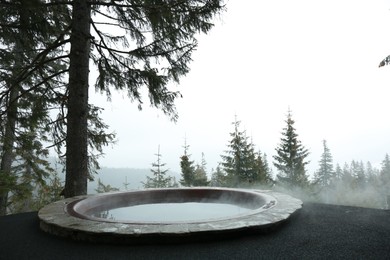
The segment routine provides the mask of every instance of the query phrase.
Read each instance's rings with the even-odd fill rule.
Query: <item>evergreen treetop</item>
[[[306,187],[308,183],[308,179],[305,167],[308,163],[306,159],[309,154],[308,150],[303,146],[298,138],[298,136],[294,127],[294,121],[292,118],[291,112],[289,110],[286,121],[287,126],[283,129],[281,141],[276,149],[277,155],[274,156],[274,165],[277,169],[279,173],[277,176],[279,183],[289,187]]]
[[[182,186],[186,186],[189,187],[194,185],[194,177],[195,179],[194,172],[195,172],[194,161],[190,161],[190,154],[188,154],[189,144],[188,146],[185,138],[184,151],[184,153],[180,158],[181,175],[182,177],[179,182]]]
[[[252,186],[261,181],[261,178],[265,176],[264,169],[264,165],[261,156],[256,154],[253,142],[248,141],[249,139],[245,131],[240,131],[240,121],[238,121],[236,116],[234,123],[232,123],[234,127],[234,131],[230,133],[231,139],[227,145],[229,149],[225,151],[225,155],[221,155],[222,160],[221,165],[222,169],[225,173],[226,185],[235,187],[240,186]],[[268,176],[264,178],[268,180]]]
[[[323,152],[321,156],[321,158],[319,162],[319,168],[316,172],[315,174],[315,178],[314,182],[318,185],[322,187],[328,187],[334,179],[335,177],[335,172],[333,168],[333,161],[331,153],[329,148],[328,148],[326,140],[323,140]]]
[[[151,173],[152,172],[153,173],[153,177],[146,176],[147,180],[143,184],[144,188],[162,188],[175,187],[176,185],[175,181],[174,181],[173,177],[169,176],[167,176],[167,173],[169,169],[164,169],[164,168],[166,164],[161,161],[160,146],[158,148],[158,153],[156,154],[157,158],[156,162],[152,163]]]

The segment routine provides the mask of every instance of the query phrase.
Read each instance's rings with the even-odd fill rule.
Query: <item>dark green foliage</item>
[[[119,191],[119,189],[108,184],[107,185],[103,184],[103,183],[100,179],[99,177],[98,181],[98,185],[96,189],[94,190],[98,193],[104,193],[108,192]]]
[[[193,186],[194,178],[195,167],[193,165],[194,162],[189,160],[189,155],[184,155],[180,157],[181,161],[180,161],[182,180],[181,178],[180,183],[182,186],[186,186],[188,187]]]
[[[190,187],[194,185],[195,173],[195,167],[193,166],[194,162],[190,160],[190,155],[188,154],[188,150],[189,146],[185,143],[184,148],[184,155],[180,157],[181,176],[182,176],[180,183],[183,187],[184,186]]]
[[[180,162],[182,179],[180,181],[180,185],[189,187],[196,186],[208,186],[209,182],[207,178],[206,166],[206,162],[204,158],[204,154],[202,152],[202,160],[201,165],[197,164],[198,165],[194,166],[194,161],[190,161],[190,155],[188,154],[188,150],[189,146],[185,143],[184,150],[184,155],[180,157],[181,161]]]
[[[272,178],[272,174],[268,164],[267,158],[266,154],[262,155],[260,151],[256,154],[255,169],[257,173],[256,176],[257,176],[256,183],[257,184],[261,185],[263,187],[270,187],[272,186],[274,182]]]
[[[336,180],[336,173],[333,168],[333,163],[332,156],[328,147],[326,140],[323,140],[323,152],[320,159],[319,164],[319,169],[314,173],[313,187],[312,187],[317,196],[323,197],[324,202],[329,203],[330,199],[329,200],[330,194],[334,188]]]
[[[247,138],[244,132],[240,132],[239,129],[240,122],[236,118],[233,123],[234,127],[234,132],[230,132],[231,139],[228,145],[229,150],[225,150],[225,155],[221,155],[222,160],[221,165],[223,170],[226,174],[226,181],[227,181],[226,185],[236,187],[239,185],[242,174],[244,171],[244,160],[248,158],[243,158],[244,156],[244,152],[248,150]],[[248,157],[248,154],[245,154],[246,157]]]
[[[179,83],[179,79],[188,72],[191,55],[197,44],[195,34],[201,32],[206,33],[212,26],[211,19],[222,10],[221,1],[214,0],[204,1],[159,1],[155,2],[126,0],[119,3],[114,1],[102,3],[97,1],[91,5],[91,22],[93,38],[87,38],[93,50],[89,56],[99,70],[99,75],[95,84],[96,89],[107,94],[110,99],[111,88],[126,91],[130,99],[137,102],[141,110],[143,104],[141,87],[146,87],[151,105],[160,109],[174,120],[178,117],[173,103],[180,93],[169,89],[168,84],[173,81]],[[68,159],[67,176],[72,176],[67,183],[85,183],[83,169],[79,171],[72,161]],[[76,195],[84,192],[85,188],[81,186],[74,189],[70,186],[65,188],[67,196]],[[69,126],[73,126],[72,122],[68,126],[67,143],[67,149],[78,140],[76,134],[69,134]],[[78,19],[82,20],[83,15],[76,10],[86,9],[81,5],[73,5],[73,20]],[[80,36],[85,38],[72,43],[72,47],[83,43],[89,35],[85,33]],[[77,83],[78,79],[70,74],[70,87]],[[85,135],[86,130],[81,129],[73,132],[81,132]],[[114,28],[118,34],[110,34]],[[74,98],[70,97],[69,105]],[[70,71],[72,71],[72,55]],[[69,116],[73,110],[69,109]],[[81,122],[76,125],[86,124]],[[75,57],[75,59],[83,59],[79,57]],[[71,155],[78,151],[74,150]],[[71,190],[68,195],[67,189]],[[77,110],[75,105],[75,116]],[[86,143],[80,146],[85,147]],[[84,21],[81,26],[85,25]],[[84,60],[84,64],[88,63]]]
[[[197,165],[194,172],[194,177],[193,186],[208,186],[209,184],[209,182],[207,178],[207,174],[205,170],[202,166],[198,165]]]
[[[110,96],[110,87],[126,90],[130,99],[138,102],[140,109],[143,103],[140,89],[143,85],[147,87],[151,105],[160,108],[175,120],[177,116],[174,104],[174,100],[181,95],[168,89],[168,83],[172,81],[179,82],[180,77],[188,72],[192,53],[197,45],[195,35],[200,32],[207,33],[213,25],[210,20],[222,10],[221,1],[214,0],[204,1],[156,1],[151,3],[147,1],[127,1],[117,4],[113,2],[103,5],[96,4],[92,6],[93,19],[92,26],[93,30],[92,34],[96,35],[92,44],[95,51],[91,57],[98,68],[100,74],[94,87]],[[119,32],[114,35],[107,32],[105,28],[120,28]]]
[[[24,108],[27,112],[34,111],[37,125],[45,125],[46,137],[52,136],[50,140],[62,159],[67,161],[65,195],[71,196],[85,193],[87,178],[92,170],[98,167],[94,148],[101,155],[101,146],[113,141],[113,135],[105,133],[106,128],[98,116],[95,107],[88,104],[88,70],[89,58],[93,61],[99,72],[95,87],[110,96],[111,88],[127,91],[130,100],[138,102],[140,109],[143,103],[141,87],[146,87],[151,105],[161,109],[175,120],[177,116],[173,102],[181,94],[168,89],[168,84],[173,81],[178,83],[180,78],[188,72],[192,52],[197,46],[195,35],[201,32],[206,34],[212,26],[211,20],[224,8],[219,0],[200,1],[115,1],[107,2],[82,0],[78,1],[65,1],[17,0],[15,1],[1,1],[0,6],[0,42],[2,46],[0,53],[1,64],[0,71],[2,90],[0,94],[1,126],[11,130],[16,128],[13,114],[18,113],[11,105],[17,106],[18,111],[23,105],[23,98],[27,101]],[[4,148],[7,165],[14,159],[12,144]],[[47,121],[48,110],[58,109],[57,119]],[[4,140],[10,144],[14,143],[12,130]],[[6,196],[0,193],[0,205],[6,205]],[[61,150],[65,141],[67,140],[65,157]],[[0,191],[8,190],[4,183],[0,183]],[[38,99],[42,104],[36,110],[34,104]],[[5,169],[2,174],[9,176],[9,169]],[[69,73],[69,83],[63,78]],[[35,125],[28,119],[25,124]],[[116,31],[119,35],[109,35]]]
[[[43,179],[37,179],[32,172],[31,173],[27,167],[27,171],[17,175],[17,186],[11,190],[9,200],[8,213],[12,214],[21,212],[32,211],[36,211],[40,209],[44,206],[50,203],[61,199],[60,193],[63,188],[63,184],[60,179],[56,171],[52,170],[53,171],[45,171],[46,176],[49,172],[49,176]]]
[[[278,182],[283,186],[293,188],[298,187],[303,188],[308,185],[308,180],[306,171],[305,166],[309,163],[305,161],[309,153],[307,149],[303,147],[302,143],[298,140],[298,136],[294,127],[294,121],[292,118],[290,111],[288,113],[286,122],[287,126],[283,129],[281,141],[279,145],[276,149],[277,155],[274,156],[274,165],[277,169],[279,173],[277,176]]]
[[[256,158],[256,155],[254,151],[254,145],[248,141],[248,138],[245,131],[240,131],[239,127],[241,122],[236,119],[233,123],[234,127],[234,132],[230,133],[231,139],[228,145],[229,150],[225,151],[225,155],[221,155],[222,159],[222,164],[221,162],[222,169],[225,173],[225,185],[233,187],[244,186],[250,186],[256,184],[259,180],[260,175],[264,175],[264,166],[262,160],[259,161],[259,157]],[[261,176],[262,179],[265,176]]]
[[[222,170],[219,164],[215,170],[214,172],[212,169],[212,173],[210,182],[210,186],[215,187],[221,187],[226,186],[226,176],[224,172]]]
[[[156,162],[151,164],[153,168],[151,170],[153,174],[153,177],[146,176],[147,180],[143,184],[144,188],[162,188],[177,187],[178,185],[173,177],[169,176],[167,176],[168,169],[162,169],[164,168],[166,164],[161,162],[161,161],[160,146],[158,149],[158,153],[156,154],[157,158]]]
[[[315,184],[323,188],[325,187],[329,187],[334,179],[336,174],[333,168],[333,161],[332,156],[328,147],[327,144],[326,140],[323,140],[323,152],[321,156],[321,160],[319,162],[319,169],[316,171],[315,176],[315,181],[314,179]]]
[[[209,184],[209,183],[207,176],[206,167],[206,163],[203,152],[202,154],[202,160],[201,165],[197,164],[195,169],[194,171],[194,175],[193,186],[208,186]]]
[[[0,41],[1,46],[0,53],[1,66],[0,71],[0,119],[1,124],[0,139],[3,144],[1,152],[1,171],[8,180],[12,179],[13,183],[5,183],[0,180],[0,208],[0,215],[5,214],[9,205],[8,195],[10,195],[9,201],[14,203],[24,197],[29,198],[33,190],[32,185],[39,187],[45,187],[45,178],[52,172],[46,160],[49,151],[43,146],[42,142],[49,142],[50,119],[48,110],[55,107],[57,90],[62,88],[57,84],[66,70],[62,57],[55,56],[61,52],[56,48],[62,40],[57,38],[54,32],[62,31],[66,25],[66,8],[56,7],[51,11],[39,9],[41,1],[13,1],[11,5],[4,2],[0,3],[0,28],[1,32]],[[13,211],[18,208],[14,205],[8,208]],[[63,22],[59,22],[58,18],[63,18]]]

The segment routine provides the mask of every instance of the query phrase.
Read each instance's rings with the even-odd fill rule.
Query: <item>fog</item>
[[[267,154],[270,160],[275,153],[275,148],[279,142],[287,111],[291,109],[298,135],[304,146],[310,150],[308,171],[313,175],[322,150],[322,140],[327,140],[335,162],[341,164],[355,160],[369,161],[377,167],[390,148],[390,121],[386,119],[390,110],[390,104],[387,99],[390,82],[390,67],[378,68],[379,62],[390,53],[390,35],[386,33],[390,23],[390,2],[382,0],[372,1],[315,1],[301,0],[292,2],[287,0],[275,1],[247,1],[227,1],[227,12],[223,14],[209,34],[199,37],[199,45],[193,56],[193,61],[190,65],[191,70],[179,85],[171,85],[172,89],[181,91],[184,97],[176,102],[179,119],[177,123],[173,123],[161,112],[148,106],[146,92],[143,96],[145,103],[143,110],[138,112],[137,104],[132,104],[123,92],[114,94],[111,103],[91,89],[91,102],[105,108],[102,116],[112,131],[117,132],[117,143],[105,149],[106,156],[101,161],[102,166],[115,167],[149,168],[159,145],[164,163],[174,172],[180,172],[179,158],[183,153],[183,145],[186,138],[192,159],[199,163],[203,152],[209,169],[216,168],[227,145],[235,114],[242,123],[258,149]],[[97,74],[91,69],[91,83]]]

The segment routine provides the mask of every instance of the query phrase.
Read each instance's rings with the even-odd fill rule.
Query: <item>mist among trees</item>
[[[380,169],[375,169],[369,161],[365,163],[356,161],[346,162],[342,165],[334,164],[331,151],[326,140],[322,140],[323,152],[318,160],[318,167],[315,172],[309,173],[306,168],[308,161],[309,151],[301,142],[294,126],[293,114],[289,110],[285,121],[286,125],[282,130],[280,142],[275,149],[276,154],[273,158],[273,164],[274,168],[270,167],[267,156],[259,150],[247,135],[245,130],[240,128],[241,123],[236,117],[232,124],[234,129],[230,134],[226,150],[221,155],[221,161],[219,165],[208,173],[209,179],[208,186],[219,187],[234,187],[260,189],[271,189],[291,194],[305,201],[378,208],[388,208],[388,198],[390,191],[390,158],[388,154],[385,155]],[[190,180],[195,177],[194,161],[189,161],[188,147],[186,143],[184,154],[181,158],[181,186],[196,186]]]

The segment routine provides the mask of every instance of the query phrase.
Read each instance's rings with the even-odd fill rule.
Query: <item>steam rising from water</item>
[[[117,208],[109,210],[105,212],[100,212],[91,215],[95,217],[101,217],[116,220],[127,220],[139,222],[156,222],[196,221],[230,217],[248,212],[250,209],[231,204],[219,203],[204,203],[189,202],[185,203],[163,203],[143,204],[134,206]]]

